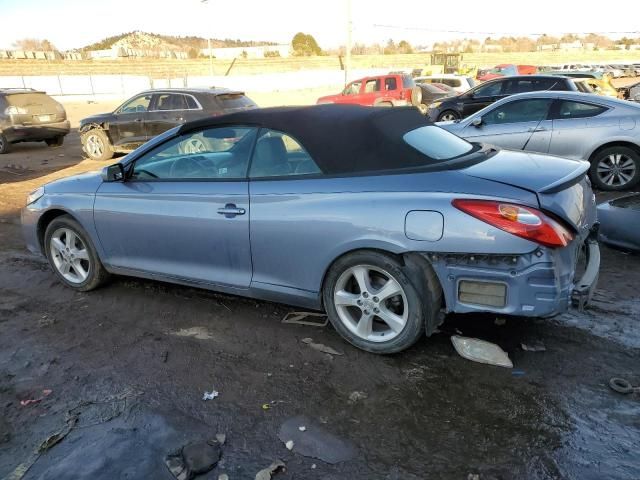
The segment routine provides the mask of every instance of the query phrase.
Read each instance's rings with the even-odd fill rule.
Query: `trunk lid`
[[[540,154],[501,150],[493,156],[482,162],[461,171],[468,175],[520,188],[536,193],[541,208],[558,216],[570,224],[579,232],[586,227],[590,227],[595,221],[595,200],[586,173],[591,165],[587,162]]]
[[[32,92],[17,93],[7,95],[6,99],[8,106],[7,111],[12,116],[14,124],[35,125],[59,122],[66,120],[66,113],[59,103],[44,93],[34,91]]]

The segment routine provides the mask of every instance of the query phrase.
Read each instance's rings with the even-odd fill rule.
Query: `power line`
[[[444,29],[435,29],[423,27],[382,24],[373,24],[373,28],[383,28],[401,30],[406,30],[423,31],[435,33],[450,33],[476,35],[495,35],[512,36],[516,35],[521,36],[543,36],[548,34],[546,33],[532,32],[499,32],[477,31],[454,30]],[[587,35],[591,34],[600,35],[614,34],[619,35],[623,35],[640,34],[640,31],[602,31],[600,32],[562,32],[566,35]]]

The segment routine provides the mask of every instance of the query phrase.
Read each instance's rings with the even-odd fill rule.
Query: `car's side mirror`
[[[103,168],[101,176],[104,182],[116,182],[124,180],[124,169],[122,163],[117,163]]]
[[[482,117],[477,117],[472,120],[471,125],[472,125],[477,128],[481,126],[483,123]]]

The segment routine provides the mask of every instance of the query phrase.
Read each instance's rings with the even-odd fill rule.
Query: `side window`
[[[561,119],[576,118],[584,118],[593,117],[602,113],[608,108],[592,104],[567,100],[559,100],[557,118]]]
[[[179,103],[179,95],[171,94],[159,94],[156,99],[155,110],[165,111],[170,110],[175,110],[178,109],[174,106]]]
[[[262,129],[257,141],[251,165],[250,178],[258,178],[282,176],[290,176],[314,174],[318,174],[322,172],[306,150],[292,137],[282,132],[272,130]]]
[[[193,110],[198,109],[200,108],[193,96],[187,95],[185,95],[186,107],[187,109],[191,109]]]
[[[507,83],[505,93],[510,95],[520,93],[533,91],[535,90],[534,85],[534,81],[529,79],[514,79],[516,80],[511,80]]]
[[[385,84],[385,89],[386,91],[395,90],[397,89],[397,82],[396,77],[386,77],[384,82]]]
[[[491,96],[500,95],[502,90],[503,82],[493,82],[488,84],[480,86],[473,92],[475,97],[484,97]]]
[[[487,125],[502,124],[507,124],[523,122],[538,122],[547,118],[548,113],[552,100],[550,99],[531,99],[529,100],[521,100],[506,103],[492,110],[482,117],[483,124]]]
[[[403,88],[413,88],[415,85],[415,83],[412,77],[408,75],[403,75],[402,78]]]
[[[357,81],[359,82],[353,82],[346,87],[343,92],[344,95],[356,95],[360,93],[361,83],[361,82]]]
[[[200,131],[188,133],[172,139],[158,146],[144,155],[136,161],[130,174],[131,180],[147,181],[160,180],[232,180],[245,178],[251,152],[258,128],[248,127],[216,127]]]
[[[372,93],[380,91],[380,79],[371,79],[366,81],[364,93]]]
[[[117,113],[136,113],[145,112],[148,110],[151,100],[152,94],[140,96],[135,98],[123,105]]]

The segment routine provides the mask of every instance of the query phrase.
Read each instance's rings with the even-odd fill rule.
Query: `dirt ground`
[[[197,478],[216,479],[224,472],[232,479],[250,479],[278,458],[287,465],[274,479],[461,479],[639,479],[640,470],[640,394],[620,395],[608,389],[610,377],[622,377],[640,386],[640,257],[604,247],[600,280],[593,306],[585,312],[574,311],[551,320],[508,318],[504,324],[493,316],[450,316],[439,333],[399,355],[385,357],[368,354],[349,346],[329,327],[284,324],[280,321],[291,308],[152,281],[115,277],[109,285],[91,293],[75,293],[58,282],[44,259],[25,252],[17,214],[28,191],[54,178],[102,166],[82,158],[77,134],[71,134],[62,148],[48,148],[42,144],[21,144],[0,160],[0,479],[172,479],[164,463],[165,455],[189,442],[226,434],[221,461],[212,472]],[[290,452],[278,436],[282,423],[301,414],[310,435],[317,430],[333,435],[354,449],[348,460],[332,464],[319,448],[315,459],[296,446]],[[456,354],[449,339],[456,332],[498,343],[507,351],[515,366],[512,370],[469,362]],[[86,114],[103,110],[109,105],[84,103],[67,108],[73,121]],[[309,337],[342,353],[333,356],[315,350],[301,340]],[[543,343],[547,350],[538,352],[523,351],[521,344]],[[218,398],[202,401],[204,391],[218,390]],[[22,406],[21,400],[41,400]],[[55,445],[54,433],[63,438]]]

